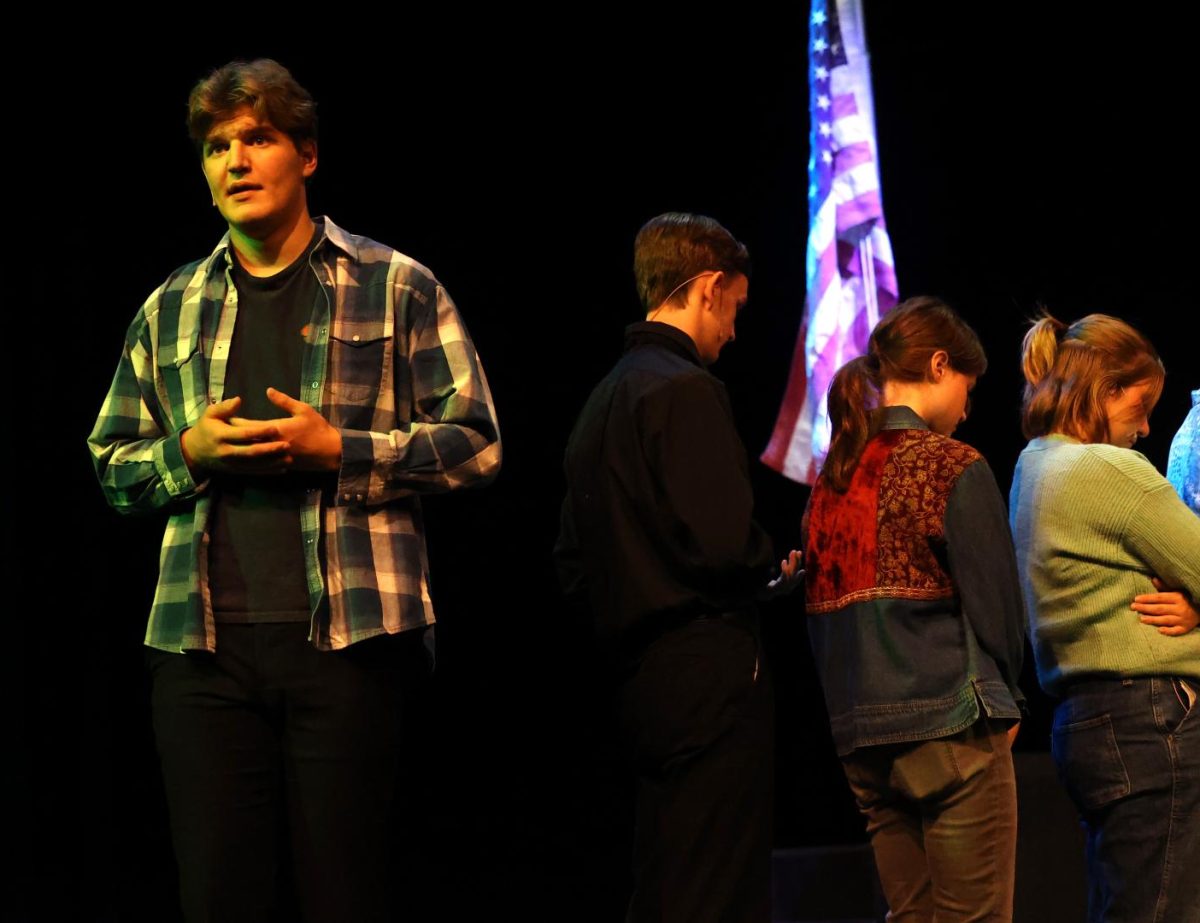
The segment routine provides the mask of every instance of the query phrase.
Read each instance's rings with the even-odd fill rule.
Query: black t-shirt
[[[308,491],[321,489],[330,479],[329,474],[291,473],[280,476],[255,477],[223,475],[214,477],[214,505],[208,557],[208,569],[215,619],[225,622],[307,621],[310,617],[300,513]],[[285,269],[269,277],[254,277],[233,260],[232,277],[238,293],[238,311],[226,373],[224,396],[243,398],[237,415],[252,419],[274,419],[286,414],[265,396],[268,385],[296,398],[301,384],[304,347],[316,300],[325,296],[308,260],[321,234],[318,228],[304,253]]]

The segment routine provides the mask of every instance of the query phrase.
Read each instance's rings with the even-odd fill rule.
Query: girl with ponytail
[[[892,919],[1011,920],[1015,865],[1016,793],[1011,750],[1024,700],[1017,686],[1023,654],[1024,619],[1005,507],[991,471],[977,451],[950,437],[968,410],[968,393],[987,365],[978,337],[947,304],[930,297],[909,299],[884,316],[871,334],[868,353],[841,368],[829,388],[828,403],[833,430],[830,449],[805,513],[806,606],[810,636],[828,707],[835,745],[868,830]]]
[[[1150,921],[1161,923],[1195,923],[1200,919],[1200,879],[1194,861],[1200,854],[1200,721],[1195,704],[1200,685],[1200,614],[1200,522],[1144,456],[1130,449],[1149,432],[1148,418],[1162,390],[1165,370],[1147,338],[1117,318],[1093,313],[1068,327],[1047,314],[1034,323],[1024,339],[1022,366],[1026,380],[1022,422],[1029,443],[1017,463],[1010,499],[1013,530],[1040,685],[1057,698],[1051,748],[1059,773],[1084,822],[1088,835],[1089,922]]]

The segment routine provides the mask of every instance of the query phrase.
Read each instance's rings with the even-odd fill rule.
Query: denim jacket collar
[[[882,416],[882,421],[878,430],[909,429],[929,430],[929,424],[907,405],[892,405],[876,409],[874,413]]]

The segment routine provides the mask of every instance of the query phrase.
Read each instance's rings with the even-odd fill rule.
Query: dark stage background
[[[417,724],[411,754],[405,884],[414,921],[503,913],[525,920],[620,918],[631,820],[583,627],[565,617],[550,562],[561,492],[560,455],[576,411],[620,349],[622,326],[637,316],[630,268],[632,237],[646,219],[667,209],[710,213],[748,243],[756,263],[750,305],[716,371],[728,384],[742,436],[753,457],[765,447],[784,384],[803,305],[807,159],[806,8],[766,14],[739,7],[697,23],[698,12],[617,15],[614,9],[383,14],[343,27],[336,7],[311,15],[296,34],[267,38],[261,10],[197,8],[190,40],[165,29],[155,41],[33,46],[37,66],[14,72],[21,104],[13,232],[35,261],[16,269],[34,291],[10,312],[39,343],[17,366],[30,376],[13,393],[36,434],[13,435],[24,464],[6,534],[11,585],[23,589],[8,612],[24,742],[10,766],[10,837],[25,863],[0,915],[18,919],[173,920],[174,872],[150,726],[140,647],[163,522],[122,520],[103,505],[84,444],[135,309],[171,268],[209,252],[222,232],[183,128],[184,100],[193,80],[232,57],[277,56],[320,101],[322,140],[311,205],[349,230],[389,243],[432,267],[458,302],[485,364],[504,431],[505,469],[492,488],[427,501],[440,665]],[[1025,320],[1042,302],[1068,321],[1093,310],[1116,313],[1143,329],[1161,349],[1169,380],[1143,451],[1161,469],[1197,375],[1192,246],[1196,193],[1189,172],[1190,46],[1121,13],[1029,18],[1008,4],[937,7],[867,2],[884,198],[903,293],[946,296],[978,330],[993,361],[959,436],[984,451],[1005,486],[1020,448],[1017,354]],[[778,846],[860,842],[861,830],[832,753],[798,604],[784,600],[766,610],[767,642],[778,684]],[[806,490],[754,463],[760,510],[781,555],[797,542]],[[1045,750],[1049,707],[1026,672],[1034,711],[1019,746]],[[77,36],[121,26],[76,21]]]

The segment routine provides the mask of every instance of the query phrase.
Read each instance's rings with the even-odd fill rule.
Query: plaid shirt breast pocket
[[[334,323],[331,331],[328,356],[327,391],[332,425],[351,429],[368,430],[391,429],[391,425],[381,426],[380,413],[389,418],[394,402],[391,392],[394,373],[394,344],[389,325],[382,322],[348,322]]]

